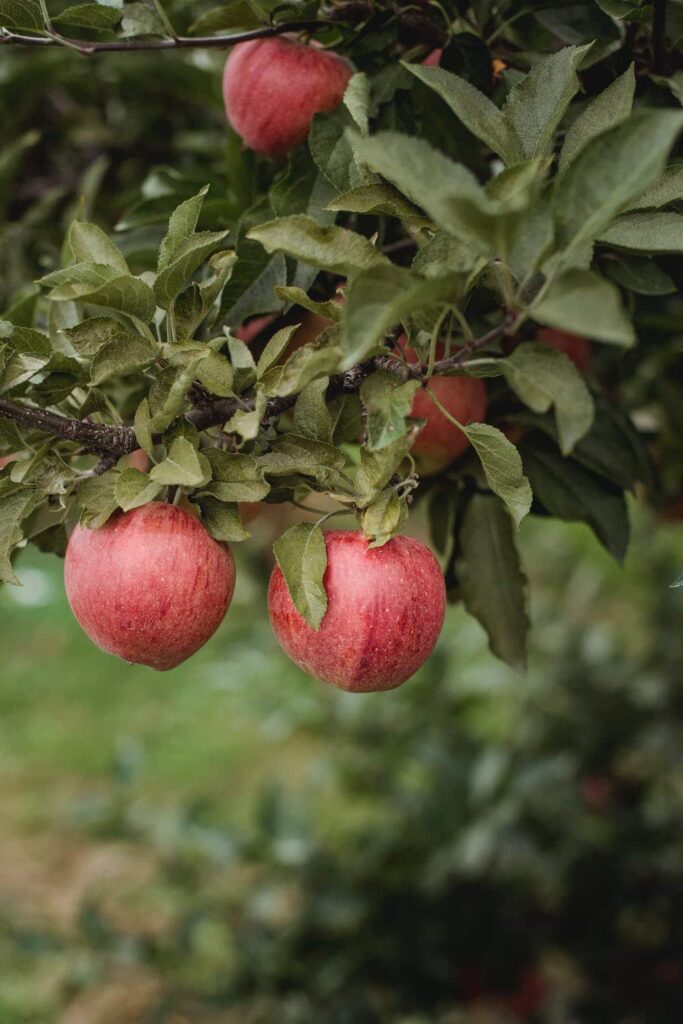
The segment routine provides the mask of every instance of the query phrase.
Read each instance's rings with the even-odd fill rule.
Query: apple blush
[[[235,584],[235,566],[229,547],[212,539],[200,521],[187,511],[162,502],[151,502],[143,507],[115,515],[100,529],[87,529],[77,525],[70,538],[65,559],[65,583],[68,601],[79,624],[98,647],[129,662],[146,665],[160,671],[176,667],[202,647],[218,628],[230,604]]]
[[[441,630],[445,612],[446,596],[444,580],[437,560],[428,548],[418,540],[403,536],[394,537],[382,547],[372,549],[362,532],[324,531],[328,564],[323,581],[328,601],[326,613],[318,630],[312,628],[294,606],[281,569],[276,566],[271,576],[268,594],[269,616],[276,638],[289,657],[308,674],[350,692],[367,692],[393,689],[409,679],[431,654]]]

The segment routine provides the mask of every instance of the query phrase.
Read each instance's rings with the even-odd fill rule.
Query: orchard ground
[[[228,888],[239,911],[277,931],[297,920],[298,904],[282,878],[287,864],[303,863],[317,845],[341,846],[360,828],[380,845],[391,833],[395,813],[380,793],[374,800],[344,783],[339,746],[348,730],[364,721],[370,731],[383,725],[389,738],[372,754],[379,777],[392,770],[389,750],[401,746],[409,702],[437,703],[456,690],[466,704],[451,726],[453,755],[464,736],[475,736],[483,759],[494,758],[501,744],[512,744],[539,692],[552,704],[575,660],[620,687],[619,662],[634,664],[667,643],[664,620],[653,609],[662,602],[680,622],[683,592],[666,589],[667,577],[683,564],[683,525],[659,527],[637,512],[636,536],[623,573],[583,528],[533,519],[522,528],[522,542],[533,580],[533,651],[527,680],[489,658],[481,628],[458,608],[451,608],[434,658],[404,688],[382,696],[343,694],[306,678],[279,650],[264,615],[253,615],[265,596],[266,575],[241,547],[236,598],[218,634],[190,662],[163,676],[104,655],[91,645],[68,611],[59,560],[30,551],[21,560],[24,589],[3,588],[0,598],[3,662],[0,710],[3,831],[0,846],[1,951],[0,1020],[8,1023],[108,1024],[152,1020],[151,1011],[171,993],[193,1023],[268,1019],[229,1009],[210,1011],[211,993],[217,987],[232,1000],[246,993],[231,990],[232,937],[226,922],[210,915]],[[277,833],[266,880],[257,881],[246,855],[256,836],[270,829]],[[656,682],[642,672],[644,706],[656,698]],[[420,772],[419,762],[408,759],[403,771]],[[353,929],[349,925],[347,954],[352,957]]]

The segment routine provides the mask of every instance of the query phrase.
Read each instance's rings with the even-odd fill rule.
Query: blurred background
[[[450,609],[438,650],[417,677],[396,692],[363,696],[338,693],[305,677],[279,652],[264,612],[270,526],[264,517],[254,522],[256,540],[237,551],[240,582],[223,628],[197,657],[165,676],[123,665],[92,647],[68,613],[58,558],[31,550],[17,561],[23,587],[0,590],[0,1024],[518,1024],[674,1024],[683,1019],[683,591],[669,588],[683,570],[683,525],[658,520],[633,504],[633,543],[623,570],[602,550],[586,528],[532,519],[521,530],[524,559],[533,583],[531,668],[524,679],[491,658],[482,629],[459,609]],[[4,49],[0,56],[0,306],[57,263],[65,227],[76,207],[108,229],[124,227],[120,242],[140,270],[164,231],[161,220],[183,197],[212,182],[206,217],[229,225],[264,185],[226,129],[220,98],[220,53],[114,55],[88,62],[72,52]]]

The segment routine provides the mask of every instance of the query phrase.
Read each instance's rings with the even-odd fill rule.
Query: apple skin
[[[285,155],[306,140],[312,119],[316,113],[333,110],[341,101],[352,73],[349,64],[339,55],[281,37],[274,37],[240,43],[233,48],[226,62],[223,80],[223,93],[227,117],[232,126],[250,148],[266,156],[276,157]]]
[[[123,458],[121,462],[121,467],[125,469],[130,468],[135,469],[143,473],[147,473],[149,468],[149,458],[146,452],[142,449],[138,449]]]
[[[425,389],[421,388],[414,394],[411,416],[427,420],[426,424],[420,431],[412,448],[419,472],[424,476],[434,475],[463,453],[469,445],[468,439],[434,404]],[[429,383],[429,388],[448,412],[463,425],[484,420],[487,406],[486,388],[482,380],[468,377],[433,376]],[[403,334],[399,339],[398,350],[408,362],[418,362],[417,354],[407,346],[407,340]],[[436,357],[442,358],[443,350],[440,346]]]
[[[404,536],[394,537],[381,548],[370,548],[367,538],[358,531],[324,531],[328,563],[324,578],[329,607],[317,632],[307,623],[294,606],[280,568],[276,565],[271,576],[268,593],[269,616],[275,635],[286,654],[308,674],[350,692],[388,691],[409,679],[431,654],[441,630],[445,612],[446,594],[444,580],[437,560],[428,548],[418,540]]]
[[[92,641],[103,650],[128,661],[164,671],[175,667],[195,653],[217,630],[229,606],[235,585],[235,565],[229,548],[212,539],[200,521],[184,509],[154,501],[138,509],[115,515],[101,529],[91,530],[76,526],[69,541],[65,562],[65,583],[68,600],[76,619]]]
[[[241,325],[233,331],[234,336],[248,345],[249,345],[266,330],[269,326],[275,322],[277,318],[275,314],[258,316],[254,317]]]
[[[536,340],[552,347],[568,356],[580,372],[585,372],[588,368],[591,361],[591,343],[587,338],[552,328],[539,328],[536,333]]]

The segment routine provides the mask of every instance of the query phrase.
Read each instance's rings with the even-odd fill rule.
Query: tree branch
[[[35,407],[22,404],[6,398],[0,398],[0,417],[10,420],[48,435],[81,444],[90,452],[120,456],[131,453],[139,447],[133,429],[125,426],[112,426],[75,419]]]
[[[139,446],[133,428],[126,426],[113,426],[75,419],[5,398],[0,398],[0,417],[45,434],[83,445],[86,450],[115,460],[136,450]],[[358,392],[364,380],[377,369],[392,373],[403,380],[427,380],[428,364],[404,362],[394,355],[388,353],[362,362],[344,372],[331,376],[328,391],[328,397]],[[200,431],[225,423],[239,410],[253,409],[256,400],[252,397],[245,399],[228,398],[215,400],[187,413],[185,418]],[[435,374],[442,374],[456,367],[465,366],[474,353],[489,346],[509,332],[514,319],[507,316],[502,323],[447,358],[437,361],[432,369]],[[267,403],[264,415],[264,423],[276,418],[295,405],[297,395],[271,398]]]
[[[62,46],[73,49],[83,56],[88,57],[107,52],[160,51],[197,48],[214,48],[225,49],[238,43],[290,33],[305,31],[326,27],[328,23],[320,21],[288,22],[224,36],[187,37],[126,39],[101,42],[95,42],[67,37],[54,33],[50,35],[28,35],[14,32],[6,28],[0,27],[0,46],[4,45],[48,47]]]

